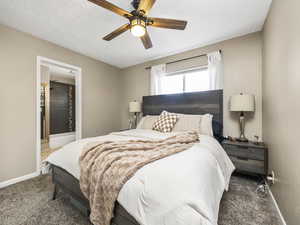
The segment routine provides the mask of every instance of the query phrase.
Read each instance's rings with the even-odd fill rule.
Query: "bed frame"
[[[198,92],[169,95],[145,96],[143,98],[143,115],[159,115],[164,110],[172,112],[188,114],[203,114],[208,113],[213,114],[213,129],[215,138],[220,141],[222,140],[223,132],[223,90],[217,90],[215,91]],[[51,165],[52,171],[52,180],[54,184],[53,201],[56,197],[58,189],[60,189],[69,195],[72,203],[82,212],[88,217],[90,213],[89,201],[85,198],[80,189],[79,182],[77,179],[65,170],[54,165]],[[111,225],[139,225],[137,221],[116,201],[114,212],[114,217],[112,220]]]
[[[69,195],[72,204],[78,209],[86,216],[88,217],[90,213],[90,209],[89,202],[82,193],[80,189],[79,182],[76,178],[65,170],[55,165],[51,165],[52,175],[52,180],[54,184],[54,189],[52,199],[55,200],[57,195],[58,189],[59,188],[65,193]],[[112,220],[111,225],[139,225],[137,221],[133,217],[117,202],[115,206],[114,213],[115,216]]]

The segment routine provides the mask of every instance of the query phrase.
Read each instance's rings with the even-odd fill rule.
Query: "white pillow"
[[[206,114],[202,116],[201,117],[200,134],[209,135],[209,136],[213,136],[213,129],[212,125],[213,115],[211,114]]]
[[[143,117],[140,121],[137,126],[137,129],[152,129],[153,125],[157,120],[159,116],[160,115],[155,116],[151,116],[150,115]]]
[[[144,122],[146,117],[142,117],[140,121],[139,121],[137,126],[136,129],[142,129],[142,126]]]
[[[213,115],[209,114],[199,115],[179,114],[178,113],[179,118],[172,131],[176,132],[179,131],[195,131],[203,135],[213,136],[213,132],[212,123]]]
[[[173,131],[177,132],[184,131],[195,131],[199,133],[200,131],[201,120],[201,116],[199,115],[178,114],[177,114],[178,116],[178,120],[173,129]]]

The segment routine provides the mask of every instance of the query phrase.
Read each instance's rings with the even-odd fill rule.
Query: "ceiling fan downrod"
[[[139,6],[140,0],[133,0],[131,3],[131,5],[135,8],[133,9],[137,10]]]

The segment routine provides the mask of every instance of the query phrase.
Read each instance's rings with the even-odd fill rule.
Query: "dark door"
[[[50,134],[56,134],[75,131],[75,86],[73,85],[61,83],[53,81],[50,81]]]

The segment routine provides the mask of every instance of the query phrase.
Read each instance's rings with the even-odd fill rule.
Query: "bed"
[[[197,115],[209,113],[213,115],[213,120],[212,124],[214,137],[204,135],[200,136],[200,143],[195,144],[193,148],[157,161],[143,167],[125,184],[120,192],[116,203],[112,225],[170,225],[195,224],[212,225],[217,223],[219,204],[224,190],[228,190],[229,180],[234,167],[219,143],[222,137],[223,127],[223,90],[169,95],[147,96],[143,97],[143,115],[158,115],[164,110],[177,113]],[[130,140],[130,138],[165,138],[174,134],[161,134],[155,131],[134,129],[126,131],[113,133],[109,135],[81,140],[67,145],[61,150],[54,153],[46,160],[52,168],[52,176],[55,186],[53,197],[55,199],[58,188],[69,194],[88,216],[90,208],[88,200],[84,197],[80,189],[78,180],[80,175],[78,160],[82,147],[89,142],[97,140]],[[178,165],[188,162],[184,167],[178,170]]]

